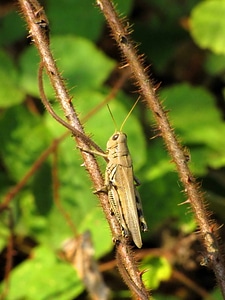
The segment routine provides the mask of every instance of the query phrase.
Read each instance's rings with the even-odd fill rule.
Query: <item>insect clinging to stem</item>
[[[138,99],[133,106],[123,122],[119,130],[116,131],[109,139],[107,143],[107,149],[105,154],[87,150],[88,152],[106,157],[108,161],[105,173],[105,186],[103,190],[107,191],[111,207],[112,212],[116,217],[121,227],[123,237],[131,236],[135,244],[138,248],[142,247],[141,231],[147,231],[147,224],[144,218],[140,196],[136,187],[139,183],[134,175],[132,161],[127,142],[127,135],[121,131],[124,125],[137,103],[139,99]],[[112,115],[111,110],[110,113]]]

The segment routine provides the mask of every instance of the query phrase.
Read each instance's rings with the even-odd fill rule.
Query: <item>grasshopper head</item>
[[[107,149],[114,148],[118,146],[120,144],[126,144],[127,140],[127,135],[124,133],[120,131],[118,131],[116,132],[112,135],[107,143]]]
[[[129,151],[127,145],[127,136],[126,134],[122,132],[122,130],[127,120],[135,107],[139,100],[139,98],[138,98],[129,112],[123,122],[120,128],[120,130],[115,132],[110,138],[107,143],[107,150],[117,148],[119,152],[125,152],[129,153]],[[116,127],[116,123],[113,117],[111,110],[110,109],[108,105],[108,107],[109,111]]]

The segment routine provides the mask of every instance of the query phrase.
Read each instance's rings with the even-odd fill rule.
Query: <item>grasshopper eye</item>
[[[117,140],[119,136],[119,134],[114,134],[116,135],[113,135],[112,139],[115,140]]]

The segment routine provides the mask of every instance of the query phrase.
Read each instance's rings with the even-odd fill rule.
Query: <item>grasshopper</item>
[[[108,161],[105,173],[105,188],[99,191],[106,191],[108,194],[112,212],[116,217],[121,227],[123,236],[127,237],[131,236],[135,244],[138,248],[142,247],[141,231],[147,231],[147,225],[143,215],[143,211],[140,196],[136,188],[138,181],[134,176],[131,156],[128,147],[126,134],[122,132],[122,128],[135,106],[138,100],[137,100],[122,124],[120,130],[115,132],[110,138],[107,143],[107,148],[106,153],[96,152],[98,151],[86,150],[88,152],[105,157]]]
[[[136,188],[138,182],[134,175],[133,170],[132,161],[127,144],[127,135],[121,131],[117,131],[112,135],[107,143],[107,157],[109,161],[106,168],[105,179],[105,186],[107,190],[112,211],[117,218],[121,226],[123,235],[128,238],[129,234],[138,248],[142,248],[142,242],[140,230],[147,231],[147,225],[143,215],[143,213],[140,196]]]

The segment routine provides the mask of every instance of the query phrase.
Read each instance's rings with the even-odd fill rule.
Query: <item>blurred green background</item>
[[[14,247],[13,268],[10,273],[10,286],[6,298],[11,300],[72,299],[86,299],[87,295],[81,282],[71,265],[60,258],[59,251],[66,240],[87,230],[91,231],[96,259],[114,259],[112,238],[97,198],[93,195],[91,183],[83,167],[81,159],[72,138],[68,136],[44,159],[38,169],[34,164],[45,150],[66,131],[44,109],[39,98],[37,75],[39,59],[37,51],[29,38],[24,20],[13,1],[0,2],[0,188],[1,202],[4,202],[12,187],[19,183],[31,168],[36,168],[34,173],[11,201],[7,210],[1,211],[0,218],[1,281],[0,292],[4,292],[7,283],[4,279],[7,248],[12,237]],[[127,15],[133,30],[132,37],[139,45],[140,53],[145,53],[145,64],[150,66],[150,76],[156,84],[160,82],[159,96],[169,113],[169,117],[176,133],[190,156],[190,168],[201,184],[210,208],[219,224],[225,221],[224,203],[225,199],[225,126],[224,122],[225,112],[224,96],[225,64],[225,1],[116,0],[117,9],[123,17]],[[186,286],[185,293],[180,293],[180,285],[175,280],[175,287],[168,290],[166,282],[171,286],[171,275],[177,266],[191,279],[198,277],[201,247],[196,240],[184,247],[188,258],[172,261],[160,254],[152,255],[151,248],[167,249],[168,253],[196,229],[195,221],[188,207],[180,204],[186,199],[172,162],[160,137],[153,138],[158,132],[151,113],[147,111],[143,102],[139,102],[123,129],[128,134],[128,142],[133,161],[135,174],[141,182],[140,191],[149,231],[143,235],[145,253],[142,257],[142,268],[149,271],[144,275],[147,286],[153,289],[154,299],[163,299],[166,290],[168,299],[207,299],[202,295]],[[69,0],[61,1],[47,0],[42,2],[50,22],[51,49],[72,96],[74,105],[82,118],[103,101],[124,72],[118,68],[122,60],[102,15],[94,1],[87,0],[79,1]],[[86,130],[103,149],[115,129],[106,106],[97,111],[84,125]],[[138,96],[130,78],[127,79],[110,104],[118,129]],[[121,281],[118,276],[109,272],[105,279],[114,278],[115,286],[111,286],[113,299],[130,299],[130,295],[125,286],[120,287]],[[58,113],[64,117],[46,78],[45,87],[46,93]],[[213,275],[209,274],[210,281],[196,282],[210,293],[214,286]],[[99,158],[104,173],[105,162]]]

